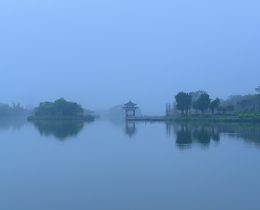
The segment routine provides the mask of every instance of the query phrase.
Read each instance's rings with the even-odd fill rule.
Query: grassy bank
[[[220,115],[210,116],[206,115],[208,116],[186,116],[174,117],[170,120],[176,122],[190,122],[205,123],[209,122],[220,123],[260,123],[260,117],[249,117],[243,118],[238,116],[226,115]]]

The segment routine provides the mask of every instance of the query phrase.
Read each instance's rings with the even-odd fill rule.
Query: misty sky
[[[126,0],[83,1],[55,0],[28,1],[0,0],[0,102],[20,101],[23,105],[32,104],[37,106],[40,101],[53,101],[61,96],[70,101],[75,101],[90,109],[106,108],[132,100],[142,108],[144,114],[152,110],[158,113],[164,113],[165,103],[173,101],[175,95],[180,91],[189,92],[199,90],[206,90],[212,98],[218,97],[225,98],[232,94],[240,94],[255,93],[254,88],[260,86],[260,0],[195,0],[177,0],[148,0],[144,1]]]

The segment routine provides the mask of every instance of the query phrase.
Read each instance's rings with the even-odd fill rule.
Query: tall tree
[[[197,102],[198,101],[194,101],[192,104],[192,108],[196,110],[196,114],[198,109],[199,111],[199,108]]]
[[[260,86],[257,86],[259,87],[254,89],[258,92],[260,92]]]
[[[167,117],[169,114],[168,103],[166,103],[166,106],[165,113]]]
[[[217,98],[211,102],[209,106],[210,110],[212,111],[212,115],[214,115],[215,110],[219,107],[220,101],[220,100],[221,99]]]
[[[201,110],[201,113],[204,114],[205,110],[209,108],[210,102],[210,98],[208,94],[205,93],[201,95],[200,96],[196,102],[197,104],[198,109]]]
[[[227,108],[227,112],[230,114],[232,114],[230,113],[234,111],[234,106],[233,105],[229,105],[225,108]]]
[[[185,110],[187,116],[188,111],[191,107],[191,101],[192,103],[191,95],[187,93],[183,92],[179,92],[175,97],[177,104],[176,106],[178,110],[181,110],[183,116]]]
[[[192,98],[192,102],[193,102],[197,101],[200,96],[200,95],[204,94],[208,94],[207,93],[206,91],[199,90],[197,91],[188,93],[190,94]]]

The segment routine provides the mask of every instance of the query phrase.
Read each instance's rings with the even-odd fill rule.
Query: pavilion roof
[[[131,99],[128,103],[124,104],[125,106],[129,107],[133,107],[137,105],[138,104],[136,104],[132,102],[131,103]]]

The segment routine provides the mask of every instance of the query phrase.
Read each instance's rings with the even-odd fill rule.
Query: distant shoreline
[[[84,117],[72,116],[52,116],[54,115],[38,116],[32,115],[26,118],[28,119],[26,120],[31,121],[94,121],[94,117],[92,115],[82,116]]]

